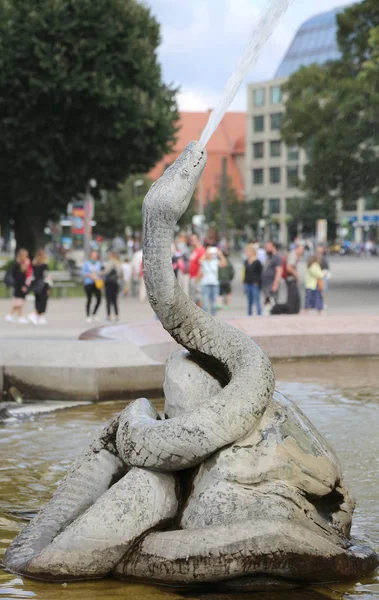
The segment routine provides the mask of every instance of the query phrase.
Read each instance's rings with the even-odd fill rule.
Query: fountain
[[[202,143],[192,142],[177,160],[151,188],[144,201],[144,272],[149,301],[163,326],[184,349],[172,355],[166,366],[164,415],[142,397],[116,415],[75,462],[48,503],[10,545],[3,559],[9,571],[45,581],[70,581],[111,576],[126,581],[147,581],[177,587],[213,586],[221,590],[248,591],[277,582],[319,582],[354,579],[369,575],[379,565],[379,557],[371,548],[351,538],[350,532],[355,502],[344,483],[339,461],[331,448],[297,406],[275,390],[273,370],[267,355],[246,334],[208,315],[192,303],[181,290],[172,271],[170,246],[175,225],[187,208],[206,163],[206,150]],[[226,107],[224,103],[212,116],[201,140],[206,143]],[[266,15],[263,39],[267,38],[273,19],[272,11]],[[275,0],[278,18],[288,1]],[[229,87],[235,93],[237,82]],[[242,61],[241,73],[247,62]]]
[[[138,399],[121,412],[100,434],[75,463],[47,505],[15,539],[4,556],[5,566],[14,572],[41,579],[59,581],[108,576],[135,581],[148,581],[174,586],[211,584],[235,590],[255,589],[257,575],[306,582],[352,579],[370,574],[379,563],[377,553],[349,537],[355,502],[343,483],[340,465],[333,451],[296,406],[274,390],[274,378],[270,360],[247,335],[203,312],[186,297],[172,274],[170,246],[175,224],[186,210],[207,159],[205,149],[197,142],[192,143],[149,191],[144,202],[144,273],[149,300],[165,329],[187,350],[173,356],[167,365],[165,417],[146,399]]]

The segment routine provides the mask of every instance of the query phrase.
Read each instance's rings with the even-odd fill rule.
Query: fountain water
[[[280,22],[287,10],[294,0],[269,0],[267,7],[262,14],[257,26],[254,28],[247,46],[243,54],[239,60],[233,73],[227,82],[223,93],[219,101],[210,116],[207,124],[200,138],[200,142],[204,147],[208,142],[220,123],[224,115],[234,98],[244,79],[253,65],[257,62],[263,47],[271,36]]]

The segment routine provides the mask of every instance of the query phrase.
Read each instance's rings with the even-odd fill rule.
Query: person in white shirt
[[[129,292],[129,288],[132,275],[132,268],[130,263],[129,262],[129,258],[125,258],[122,267],[124,285],[123,292],[123,296],[127,296]]]
[[[213,315],[215,315],[217,311],[216,303],[219,292],[219,285],[218,272],[219,266],[226,266],[227,262],[221,251],[214,247],[208,247],[205,252],[205,254],[200,260],[201,276],[202,274],[201,282],[203,306],[203,309]]]

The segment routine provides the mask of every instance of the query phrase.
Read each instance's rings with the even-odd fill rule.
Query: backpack
[[[13,274],[13,269],[9,269],[5,274],[4,281],[5,286],[8,287],[14,287],[15,283],[14,272]]]
[[[116,269],[113,269],[107,274],[105,279],[106,283],[110,283],[115,284],[113,283],[118,283],[118,275]]]

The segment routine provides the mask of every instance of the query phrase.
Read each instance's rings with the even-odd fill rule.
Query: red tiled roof
[[[227,173],[230,184],[242,199],[244,195],[244,174],[240,171],[235,158],[245,154],[246,113],[240,112],[228,112],[211,138],[207,145],[208,158],[201,185],[205,201],[208,193],[211,199],[218,193],[221,179],[221,172],[222,158],[227,157]],[[183,150],[190,141],[199,139],[209,117],[210,111],[205,112],[180,112],[178,138],[173,152],[165,156],[149,173],[149,177],[154,180],[161,176],[167,166],[171,164]]]

